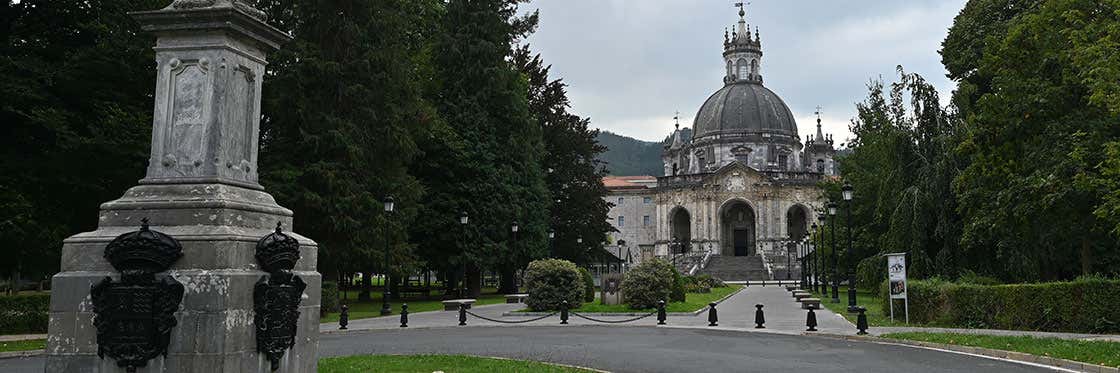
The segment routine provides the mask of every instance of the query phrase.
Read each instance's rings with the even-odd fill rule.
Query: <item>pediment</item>
[[[721,189],[732,192],[743,192],[758,185],[769,181],[769,177],[762,173],[738,161],[734,161],[725,165],[713,173],[710,177],[710,183],[720,185]]]

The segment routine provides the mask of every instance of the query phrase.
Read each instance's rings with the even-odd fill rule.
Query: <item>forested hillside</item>
[[[599,159],[605,163],[609,174],[619,176],[649,175],[654,176],[663,176],[663,167],[661,159],[663,148],[671,139],[671,135],[660,143],[644,141],[616,134],[606,131],[600,131],[597,138],[598,143],[606,147],[607,151],[600,154]],[[691,128],[684,128],[682,140],[687,140],[691,135]]]

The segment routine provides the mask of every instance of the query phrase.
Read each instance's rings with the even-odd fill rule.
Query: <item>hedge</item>
[[[320,310],[322,316],[329,312],[339,312],[340,305],[339,296],[339,287],[337,283],[333,281],[322,281],[321,288],[321,293]]]
[[[573,309],[581,307],[585,296],[584,289],[583,277],[578,267],[573,263],[565,260],[553,259],[531,261],[524,273],[524,285],[528,293],[525,303],[532,311],[546,311],[559,309],[562,302],[566,301],[569,307]]]
[[[1085,333],[1120,333],[1120,316],[1115,311],[1115,306],[1120,304],[1120,280],[1094,279],[1081,279],[1076,281],[1029,284],[985,285],[953,283],[939,280],[909,281],[908,288],[911,323],[944,325],[957,327],[1017,330],[1034,330]],[[889,312],[887,297],[887,286],[884,282],[880,290],[884,314]],[[900,302],[896,302],[896,317],[902,310]]]
[[[0,296],[0,334],[31,334],[46,333],[48,328],[50,298],[50,294],[32,294],[28,295]]]

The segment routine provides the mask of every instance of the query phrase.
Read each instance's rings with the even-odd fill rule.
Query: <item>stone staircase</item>
[[[726,256],[718,255],[712,257],[710,261],[706,267],[698,272],[702,274],[707,274],[725,281],[746,281],[771,280],[770,276],[763,263],[761,256],[756,255],[746,256]]]

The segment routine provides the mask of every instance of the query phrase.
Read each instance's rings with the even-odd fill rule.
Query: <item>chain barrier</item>
[[[537,321],[554,316],[559,313],[559,311],[550,313],[550,314],[531,319],[523,320],[515,320],[517,321],[494,319],[490,318],[479,315],[467,310],[464,310],[465,313],[483,320],[500,323],[509,324],[516,324],[527,323]]]
[[[656,315],[659,311],[654,311],[648,314],[629,319],[621,320],[603,320],[583,315],[573,311],[569,312],[576,316],[590,321],[603,323],[614,324],[618,324],[636,321],[650,317]]]

